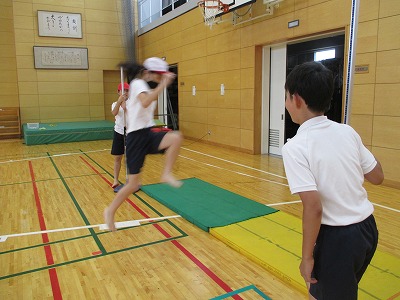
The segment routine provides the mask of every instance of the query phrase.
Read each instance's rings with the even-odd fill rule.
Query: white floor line
[[[12,237],[16,237],[32,235],[48,233],[70,231],[84,229],[94,228],[98,227],[99,230],[107,230],[108,228],[107,224],[98,224],[94,225],[90,225],[77,227],[64,228],[48,230],[39,231],[14,234],[4,235],[0,236],[0,242],[5,242],[8,238]],[[172,215],[174,216],[169,216],[143,219],[139,220],[134,220],[119,222],[115,223],[116,228],[122,228],[134,226],[140,226],[142,222],[152,222],[160,220],[163,220],[182,217],[179,215]]]
[[[183,147],[180,148],[182,149],[193,152],[199,154],[216,159],[226,162],[236,165],[253,170],[263,173],[280,178],[285,179],[286,179],[286,177],[272,173],[268,172],[258,169],[241,164],[231,161],[227,160],[214,156],[197,151],[193,150]]]
[[[301,203],[301,200],[297,200],[297,201],[284,202],[269,204],[264,204],[267,206],[277,206],[281,205],[294,204]]]
[[[400,210],[396,209],[386,206],[374,203],[373,204],[373,205],[389,210],[399,213],[400,213]]]
[[[4,161],[0,162],[0,164],[12,163],[17,162],[28,161],[40,159],[44,159],[53,157],[68,156],[84,154],[89,153],[101,152],[106,151],[110,151],[110,149],[103,149],[101,150],[96,150],[81,152],[76,152],[60,154],[56,154],[47,156],[35,157],[27,158],[16,160],[12,160]]]
[[[249,177],[263,181],[265,181],[288,187],[288,184],[285,184],[281,183],[271,180],[269,180],[239,172],[234,171],[224,168],[220,167],[210,164],[198,161],[194,159],[179,155],[181,157],[185,159],[191,160],[211,167],[216,168],[234,173],[245,176]],[[266,204],[264,205],[271,206],[276,206],[290,204],[301,203],[301,199],[296,201],[288,202],[283,202],[270,204]],[[395,209],[390,207],[378,204],[371,202],[373,205],[389,210],[400,213],[400,210]],[[212,157],[214,157],[209,155],[196,151],[192,150],[188,150],[194,152],[208,156]],[[258,170],[253,168],[245,166],[246,165],[241,165],[250,169],[256,170]],[[231,162],[226,160],[215,157],[213,158],[216,158],[227,162]],[[264,172],[263,173],[270,174],[272,173]],[[234,164],[240,165],[236,163],[232,162]]]
[[[256,179],[263,181],[269,182],[284,186],[289,186],[286,184],[282,183],[271,180],[269,180],[254,176],[240,172],[233,171],[225,168],[220,167],[210,164],[198,161],[194,159],[179,155],[179,157],[199,163],[215,168],[230,172],[234,173],[248,177]]]

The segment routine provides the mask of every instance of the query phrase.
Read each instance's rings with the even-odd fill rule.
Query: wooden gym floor
[[[226,299],[229,295],[233,299],[306,299],[305,295],[207,233],[182,218],[174,218],[110,233],[93,228],[11,237],[0,244],[0,299]],[[113,158],[109,153],[111,141],[100,141],[31,146],[24,145],[22,140],[2,140],[0,144],[0,195],[2,211],[0,215],[0,235],[4,235],[92,225],[104,223],[102,213],[115,195],[110,186],[112,180]],[[290,195],[281,158],[263,155],[250,155],[193,141],[185,141],[173,173],[180,179],[195,177],[220,187],[301,218],[302,210],[298,197]],[[400,258],[400,217],[400,190],[382,186],[375,186],[365,183],[370,199],[375,205],[375,214],[380,232],[379,249]],[[116,221],[172,216],[176,214],[142,192],[138,192],[123,204],[116,214]],[[143,184],[158,183],[163,164],[163,155],[147,156],[142,178]],[[126,180],[124,167],[120,176],[120,181]]]

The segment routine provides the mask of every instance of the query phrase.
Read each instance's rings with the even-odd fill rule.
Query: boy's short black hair
[[[296,93],[303,98],[308,107],[311,111],[319,113],[321,112],[326,113],[330,108],[333,92],[334,84],[333,77],[333,73],[319,62],[307,62],[300,65],[298,65],[291,71],[287,77],[285,85],[285,90],[289,92],[291,96]]]

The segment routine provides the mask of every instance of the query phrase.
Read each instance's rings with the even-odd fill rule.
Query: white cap
[[[156,57],[151,57],[153,58],[149,58],[144,61],[143,65],[147,70],[155,72],[164,73],[168,72],[169,68],[168,63],[160,58]]]

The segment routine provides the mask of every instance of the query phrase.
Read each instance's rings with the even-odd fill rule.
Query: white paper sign
[[[82,38],[82,29],[81,14],[77,13],[66,13],[58,12],[42,11],[38,11],[38,18],[39,36],[65,37],[72,38]]]

